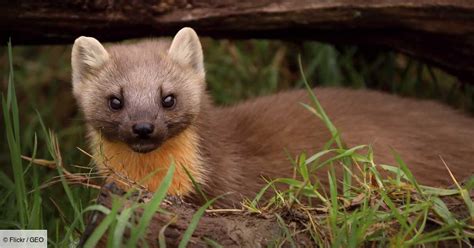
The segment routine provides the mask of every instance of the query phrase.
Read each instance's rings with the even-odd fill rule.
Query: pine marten
[[[116,44],[105,47],[94,38],[80,37],[75,41],[72,51],[72,73],[73,93],[85,117],[95,160],[99,167],[106,166],[127,177],[138,182],[155,170],[162,168],[143,185],[152,191],[157,189],[172,160],[177,166],[169,193],[175,195],[195,197],[194,187],[184,168],[186,168],[205,193],[210,197],[232,192],[221,201],[224,205],[238,202],[244,197],[252,198],[267,182],[262,178],[291,177],[293,169],[287,154],[295,155],[304,152],[310,154],[321,150],[332,136],[322,122],[299,103],[311,103],[306,90],[295,90],[261,97],[228,107],[215,107],[206,91],[205,74],[201,44],[197,35],[192,28],[182,28],[171,41],[159,40],[145,40],[134,43]],[[474,120],[456,111],[432,101],[408,99],[369,90],[356,90],[333,88],[315,88],[314,91],[347,145],[372,144],[377,162],[396,165],[391,148],[397,151],[408,165],[420,182],[431,185],[453,184],[440,158],[441,155],[458,179],[472,175],[474,170]],[[324,173],[320,179],[324,183],[328,176]]]

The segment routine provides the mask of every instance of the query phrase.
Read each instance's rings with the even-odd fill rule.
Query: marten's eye
[[[176,99],[173,94],[169,95],[168,95],[163,98],[162,99],[162,106],[165,108],[171,108],[175,105],[176,101]]]
[[[118,110],[122,109],[123,105],[123,101],[118,98],[114,96],[113,96],[109,98],[109,107],[113,110]]]

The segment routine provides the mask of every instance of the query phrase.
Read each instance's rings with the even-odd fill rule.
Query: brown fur
[[[288,177],[292,175],[292,167],[286,153],[294,156],[302,152],[310,154],[321,150],[330,137],[328,130],[319,119],[301,106],[299,102],[310,103],[307,92],[296,90],[258,98],[230,107],[214,107],[205,91],[204,75],[200,45],[196,35],[188,30],[173,41],[172,49],[167,53],[168,42],[148,41],[132,44],[107,47],[108,56],[100,52],[100,57],[88,56],[87,51],[102,51],[101,47],[87,41],[76,42],[73,52],[73,74],[74,92],[85,115],[95,141],[92,146],[96,152],[101,146],[103,153],[96,153],[96,160],[100,167],[107,163],[136,182],[157,169],[163,169],[145,184],[153,191],[159,185],[172,156],[178,167],[169,193],[187,195],[197,200],[190,181],[183,172],[182,167],[186,167],[202,186],[205,193],[211,197],[232,191],[220,204],[229,205],[246,197],[251,197],[265,185],[263,178]],[[474,120],[454,110],[431,101],[408,99],[372,91],[328,88],[316,88],[314,91],[348,146],[371,144],[375,150],[375,162],[396,165],[390,149],[394,149],[404,160],[421,183],[435,186],[453,184],[439,156],[445,160],[457,178],[462,179],[474,173]],[[129,128],[137,120],[152,120],[158,128],[157,135],[162,142],[156,150],[145,154],[138,154],[130,149]],[[124,95],[126,106],[121,112],[112,112],[107,109],[107,96],[120,93]],[[163,90],[177,94],[177,107],[172,110],[162,109],[156,100],[163,96]],[[325,183],[328,176],[323,172],[319,172],[318,178]],[[88,70],[82,70],[81,61],[87,62]]]
[[[330,88],[315,88],[315,92],[323,106],[337,128],[341,131],[343,140],[349,147],[364,144],[371,144],[374,149],[376,163],[397,165],[391,151],[392,147],[400,155],[421,183],[434,186],[454,184],[439,156],[445,160],[457,179],[464,179],[474,173],[474,120],[445,106],[431,101],[408,99],[373,91]],[[307,94],[304,90],[296,90],[259,98],[245,102],[229,108],[212,108],[206,111],[208,120],[202,122],[208,125],[201,128],[201,135],[207,138],[201,149],[206,152],[208,170],[217,174],[206,185],[206,190],[216,195],[231,191],[236,193],[234,201],[242,196],[251,197],[265,184],[261,177],[273,178],[291,176],[291,165],[287,157],[285,150],[294,157],[304,151],[308,154],[312,154],[322,149],[326,142],[330,140],[330,133],[320,120],[301,106],[299,102],[310,103]],[[323,183],[327,183],[327,174],[322,170],[317,176]]]

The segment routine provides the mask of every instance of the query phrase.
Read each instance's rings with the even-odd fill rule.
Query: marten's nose
[[[154,128],[153,124],[149,123],[137,123],[132,126],[133,133],[137,135],[139,138],[144,139],[149,138],[150,134],[152,134],[154,130]]]

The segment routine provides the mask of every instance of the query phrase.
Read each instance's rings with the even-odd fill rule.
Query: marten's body
[[[86,117],[97,164],[101,167],[106,166],[137,182],[156,170],[155,175],[143,184],[153,191],[158,187],[172,160],[177,166],[169,193],[192,197],[194,192],[193,186],[183,167],[201,184],[205,193],[210,196],[231,192],[222,203],[227,204],[239,201],[244,197],[252,197],[266,184],[263,178],[292,177],[292,167],[287,154],[295,156],[303,152],[310,154],[321,150],[331,137],[323,122],[310,112],[301,106],[300,102],[309,103],[308,93],[301,89],[258,98],[230,107],[214,107],[205,91],[205,80],[201,49],[198,38],[192,30],[184,29],[176,35],[168,51],[169,43],[158,41],[146,41],[138,44],[113,46],[105,49],[94,39],[82,37],[77,40],[73,49],[73,77],[74,93]],[[373,144],[376,163],[396,164],[390,149],[397,151],[418,179],[423,183],[431,185],[447,185],[453,183],[439,156],[446,161],[456,177],[462,179],[474,173],[474,120],[449,108],[433,102],[408,99],[372,91],[325,88],[316,88],[315,93],[342,136],[348,146]],[[320,178],[324,183],[327,177],[323,172]]]
[[[319,100],[336,127],[341,131],[343,141],[350,147],[365,144],[371,144],[374,150],[376,163],[398,165],[391,150],[395,150],[409,167],[419,181],[426,185],[437,186],[454,184],[439,156],[445,160],[458,181],[474,174],[474,120],[435,102],[403,98],[374,91],[331,88],[316,88],[315,92]],[[232,107],[220,108],[210,108],[201,123],[206,123],[199,129],[202,142],[199,149],[203,154],[204,167],[210,172],[204,188],[209,194],[218,195],[227,192],[236,192],[235,200],[243,196],[252,197],[266,184],[261,178],[292,177],[293,168],[288,158],[289,153],[293,158],[303,152],[310,156],[321,150],[331,138],[329,131],[320,119],[301,106],[300,102],[310,103],[307,90],[296,90],[254,99]],[[323,169],[318,175],[321,182],[327,183],[327,174]]]

